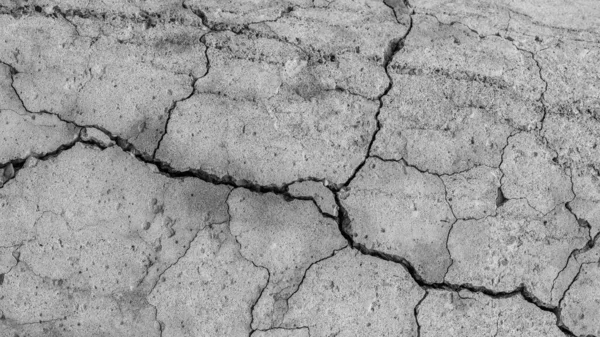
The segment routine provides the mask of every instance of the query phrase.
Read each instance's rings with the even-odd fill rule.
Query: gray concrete
[[[428,336],[600,336],[600,3],[594,0],[467,1],[463,0],[124,0],[96,1],[56,0],[0,0],[0,337],[77,336],[235,337]]]

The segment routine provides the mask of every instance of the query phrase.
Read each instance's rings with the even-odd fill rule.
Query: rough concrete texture
[[[581,335],[596,335],[600,334],[600,323],[598,319],[600,300],[600,260],[587,263],[581,265],[578,274],[565,295],[564,300],[561,304],[561,309],[564,314],[564,320],[567,325],[572,327],[574,333]]]
[[[267,329],[280,325],[287,308],[288,299],[298,288],[308,268],[313,264],[331,255],[348,244],[339,233],[337,223],[332,219],[324,218],[312,202],[299,200],[286,201],[281,197],[274,194],[257,194],[244,189],[235,189],[228,198],[231,231],[240,245],[241,254],[256,265],[267,269],[269,273],[269,283],[254,306],[252,327],[256,329]]]
[[[0,0],[0,337],[77,336],[235,337],[396,336],[537,336],[600,337],[600,3],[594,0],[481,0]]]
[[[321,212],[334,217],[338,216],[339,207],[337,206],[334,195],[330,189],[328,189],[325,183],[314,181],[300,181],[288,186],[288,190],[289,194],[297,198],[312,198],[321,211]]]
[[[454,263],[449,268],[446,280],[451,283],[467,283],[482,286],[498,292],[509,292],[522,285],[541,302],[557,305],[557,300],[551,301],[551,293],[553,282],[566,263],[572,251],[585,245],[589,238],[587,230],[579,225],[573,215],[563,206],[547,215],[540,215],[523,200],[510,200],[498,210],[497,216],[492,216],[479,220],[460,220],[456,222],[448,240],[448,247]]]
[[[310,337],[308,328],[290,329],[276,328],[278,329],[272,329],[265,331],[258,330],[251,335],[253,337]]]
[[[536,127],[543,115],[542,105],[537,101],[544,87],[534,61],[525,53],[515,48],[509,41],[499,38],[482,39],[466,27],[459,25],[444,26],[430,16],[416,15],[413,19],[413,27],[402,48],[394,57],[389,66],[389,72],[393,85],[388,95],[384,97],[380,116],[381,128],[373,146],[374,154],[386,159],[403,159],[422,170],[438,174],[462,171],[481,165],[498,167],[507,138],[515,130],[529,130]]]
[[[489,216],[494,215],[498,206],[499,198],[500,179],[502,176],[500,169],[483,166],[479,166],[464,172],[448,175],[440,176],[446,187],[447,199],[456,217],[460,219],[480,219]]]
[[[149,302],[157,308],[157,319],[161,322],[161,332],[168,336],[241,336],[250,334],[250,324],[252,320],[250,309],[254,301],[260,294],[268,279],[268,273],[242,257],[234,237],[228,232],[226,224],[212,226],[198,233],[185,257],[161,276],[159,283],[149,297]]]
[[[541,336],[564,336],[555,323],[555,317],[552,313],[538,310],[534,304],[528,302],[520,296],[516,296],[505,298],[491,298],[479,293],[475,293],[465,290],[458,292],[451,292],[435,290],[428,293],[426,297],[420,304],[417,310],[417,316],[420,326],[421,336]]]
[[[348,233],[356,244],[362,245],[367,249],[405,258],[413,264],[419,275],[429,282],[441,282],[451,262],[451,258],[446,246],[447,237],[452,225],[456,220],[446,199],[443,181],[435,175],[420,172],[416,169],[397,162],[385,162],[378,159],[368,159],[363,168],[349,186],[340,196],[342,206],[349,214],[349,224]]]
[[[301,287],[289,300],[289,310],[284,318],[283,326],[289,328],[308,327],[311,336],[330,336],[334,335],[347,336],[362,336],[366,335],[387,336],[412,336],[417,334],[418,327],[413,310],[425,293],[403,268],[397,268],[397,264],[372,257],[361,255],[355,251],[345,249],[310,269]]]

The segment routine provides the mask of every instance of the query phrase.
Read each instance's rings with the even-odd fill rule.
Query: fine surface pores
[[[0,0],[0,337],[85,336],[217,337],[450,336],[554,336],[600,337],[600,4],[593,0],[478,0],[168,0],[88,1],[64,0]]]

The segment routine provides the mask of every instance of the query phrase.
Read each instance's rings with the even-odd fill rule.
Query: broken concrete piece
[[[449,230],[455,219],[445,198],[444,184],[440,178],[434,175],[420,172],[399,162],[386,162],[376,159],[368,159],[363,167],[345,191],[340,192],[339,196],[342,206],[346,211],[350,220],[345,229],[355,242],[368,249],[404,259],[413,265],[419,275],[429,282],[441,282],[451,261],[446,245]]]
[[[524,198],[535,209],[545,215],[559,205],[574,199],[570,178],[558,162],[556,154],[543,144],[543,140],[530,133],[520,133],[509,139],[509,143],[504,151],[503,161],[500,169],[504,175],[501,181],[503,194],[508,199]]]
[[[556,325],[556,318],[553,313],[539,310],[534,304],[528,302],[518,294],[508,297],[493,298],[480,293],[475,293],[465,290],[457,292],[438,290],[429,290],[427,295],[416,310],[420,329],[420,335],[425,337],[444,336],[527,336],[538,337],[553,336],[557,337],[565,335]]]
[[[241,254],[256,265],[266,268],[269,272],[269,284],[262,293],[261,297],[253,308],[252,328],[264,330],[279,326],[287,309],[287,299],[296,291],[304,276],[307,268],[314,263],[331,255],[348,244],[339,232],[337,223],[333,219],[324,218],[312,202],[298,200],[286,201],[280,196],[272,194],[257,194],[244,189],[235,189],[228,198],[231,231],[241,246]]]
[[[335,217],[338,216],[338,207],[335,201],[335,198],[332,191],[327,188],[322,182],[312,181],[304,181],[302,182],[298,182],[293,184],[288,187],[288,193],[295,197],[309,197],[313,199],[321,211],[321,212]]]
[[[544,86],[540,79],[536,65],[529,55],[518,50],[508,41],[493,37],[482,39],[467,28],[459,25],[440,25],[433,17],[415,15],[413,29],[404,42],[402,50],[395,54],[388,68],[393,85],[389,93],[384,97],[379,120],[382,126],[373,145],[373,154],[385,159],[403,159],[421,170],[439,174],[450,174],[462,171],[481,165],[496,167],[501,163],[501,154],[507,138],[515,129],[530,130],[535,128],[543,115],[542,106],[538,101]]]
[[[500,180],[502,173],[497,169],[484,166],[479,166],[465,172],[449,175],[443,175],[440,177],[443,181],[446,187],[447,195],[447,199],[451,206],[455,216],[460,219],[477,219],[496,214],[498,191],[500,185]]]
[[[82,130],[81,137],[82,140],[96,143],[105,147],[109,147],[115,144],[115,143],[107,134],[100,130],[92,127],[89,127]]]
[[[558,305],[558,299],[552,296],[552,289],[556,278],[566,264],[572,251],[584,247],[589,238],[586,228],[579,226],[574,216],[563,206],[559,206],[547,215],[541,215],[528,205],[524,199],[510,200],[497,210],[497,215],[478,220],[458,220],[454,225],[448,240],[448,248],[453,261],[445,278],[450,284],[470,284],[487,288],[497,292],[510,292],[524,285],[528,292],[544,303],[551,305]]]
[[[287,328],[309,327],[311,337],[323,337],[337,334],[341,336],[412,336],[417,334],[418,328],[414,313],[414,308],[424,294],[424,290],[420,288],[401,265],[369,256],[364,256],[348,248],[336,253],[333,257],[317,263],[309,269],[303,282],[298,291],[289,299],[289,310],[284,319],[283,326]]]
[[[40,156],[57,150],[62,146],[68,145],[75,141],[79,134],[79,128],[73,125],[62,122],[55,116],[47,114],[32,114],[25,112],[16,112],[12,110],[4,110],[0,109],[0,140],[4,144],[0,149],[0,163],[5,163],[18,160],[24,160],[30,156]]]
[[[15,74],[15,69],[10,67],[8,64],[2,63],[5,61],[0,61],[0,110],[10,110],[15,113],[22,114],[26,112],[20,100],[12,86],[13,81],[13,77]]]
[[[0,188],[15,176],[15,171],[14,167],[12,163],[8,163],[5,167],[1,168],[0,169]]]
[[[257,267],[242,257],[235,239],[229,232],[226,224],[209,226],[198,233],[184,257],[162,275],[160,281],[149,296],[149,302],[157,308],[157,319],[161,325],[163,336],[246,336],[250,333],[251,311],[253,305],[268,282],[268,272],[263,268]]]

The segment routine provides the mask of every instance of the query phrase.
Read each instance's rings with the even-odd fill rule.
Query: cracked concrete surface
[[[559,1],[373,0],[150,0],[146,1],[0,0],[0,337],[51,336],[241,336],[266,337],[365,336],[600,336],[600,5],[594,0]]]

